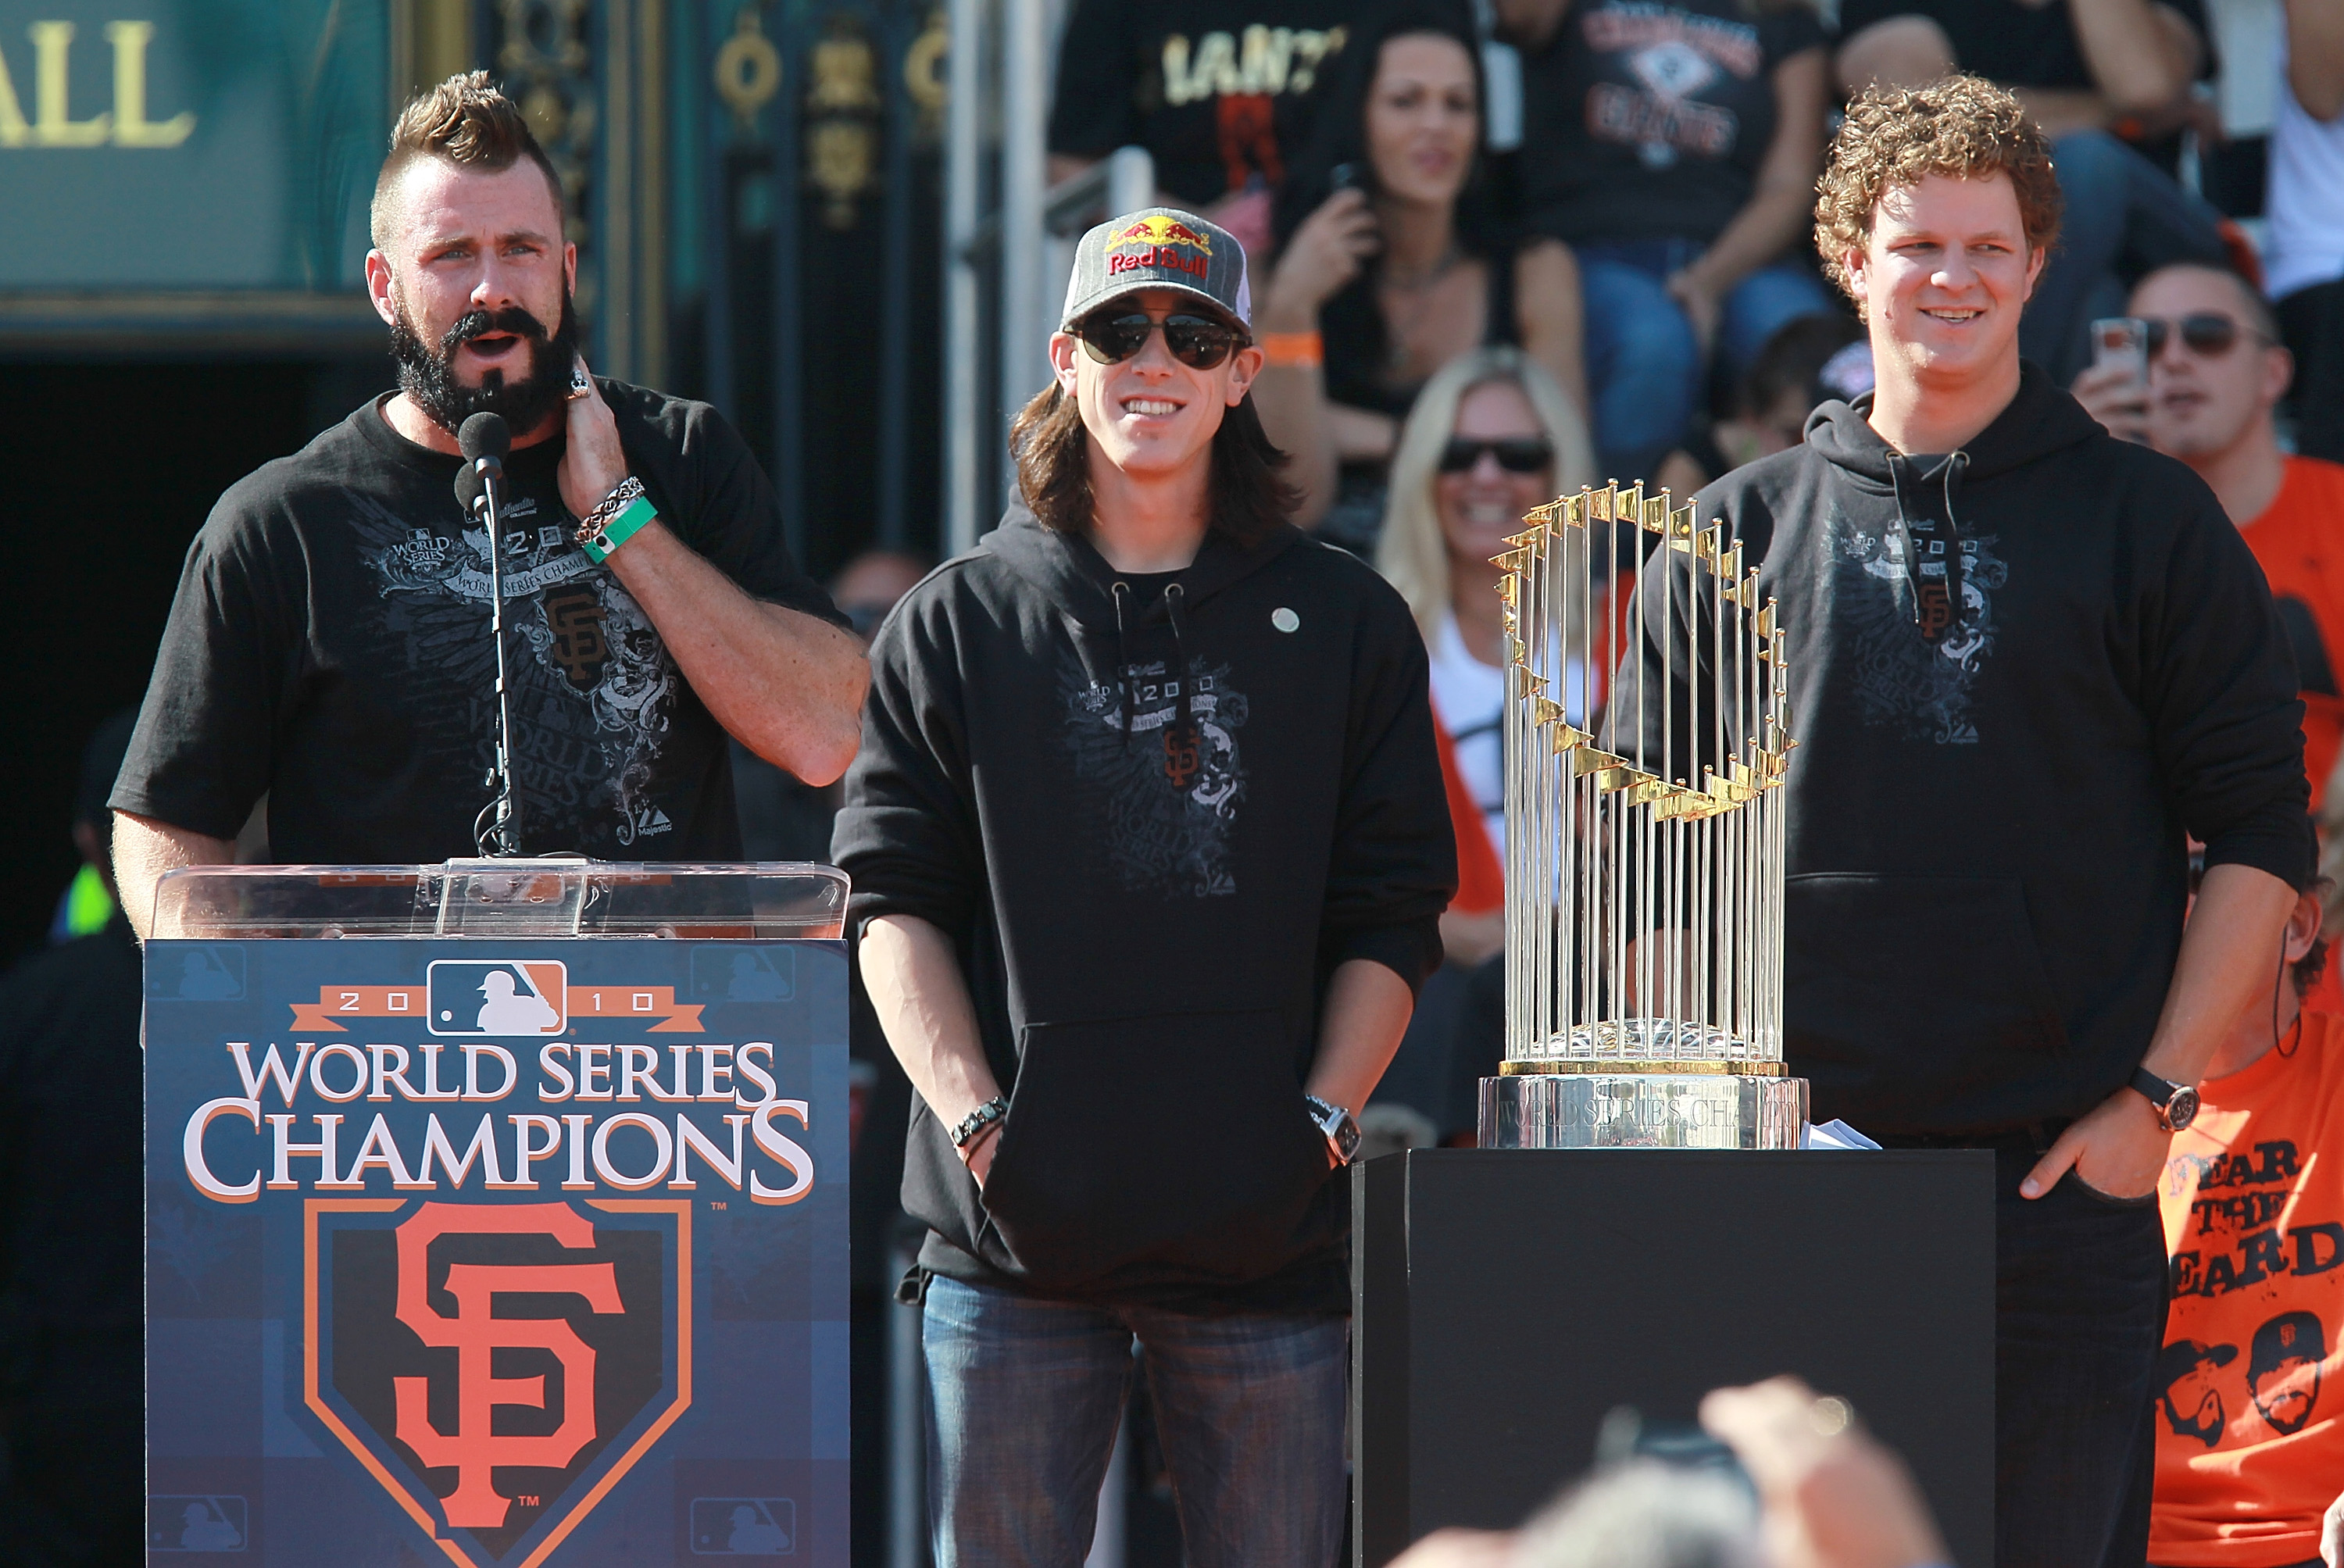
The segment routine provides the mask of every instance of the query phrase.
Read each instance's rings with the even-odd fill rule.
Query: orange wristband
[[[1258,341],[1264,351],[1267,365],[1271,368],[1318,368],[1323,364],[1323,341],[1320,332],[1313,330],[1302,332],[1266,332],[1258,335]]]

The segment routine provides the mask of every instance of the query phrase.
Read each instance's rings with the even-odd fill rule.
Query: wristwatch
[[[2201,1104],[2198,1090],[2193,1087],[2175,1083],[2150,1073],[2145,1068],[2136,1068],[2128,1086],[2147,1099],[2157,1110],[2160,1123],[2167,1132],[2177,1132],[2191,1125]]]
[[[1360,1128],[1349,1110],[1308,1093],[1304,1097],[1312,1120],[1323,1133],[1339,1163],[1348,1165],[1356,1156],[1361,1138]]]

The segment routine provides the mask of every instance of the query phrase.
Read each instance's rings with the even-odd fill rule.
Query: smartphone
[[[1682,1469],[1703,1471],[1723,1476],[1755,1492],[1744,1468],[1731,1448],[1694,1422],[1653,1421],[1646,1419],[1636,1407],[1624,1405],[1611,1410],[1600,1426],[1594,1458],[1599,1470],[1634,1459],[1652,1460]]]
[[[2147,322],[2136,318],[2096,319],[2090,325],[2095,370],[2117,366],[2125,370],[2133,385],[2145,390],[2147,383]]]

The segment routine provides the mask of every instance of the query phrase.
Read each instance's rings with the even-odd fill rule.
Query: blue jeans
[[[2017,1196],[2018,1184],[2038,1156],[2032,1148],[1997,1150],[1997,1393],[1996,1562],[2002,1568],[2135,1568],[2146,1559],[2155,1452],[2153,1373],[2166,1329],[2167,1270],[2161,1223],[2155,1198],[2127,1203],[2095,1195],[2071,1171],[2045,1197],[2031,1201]]]
[[[929,1282],[922,1325],[931,1393],[927,1479],[935,1557],[939,1567],[1080,1568],[1093,1539],[1097,1499],[1132,1375],[1134,1338],[1146,1350],[1145,1364],[1190,1568],[1330,1568],[1340,1539],[1346,1485],[1344,1448],[1349,1324],[1343,1318],[1242,1314],[1205,1318],[1144,1307],[1104,1307],[1033,1298],[936,1277]]]
[[[1624,483],[1650,477],[1669,450],[1679,443],[1705,390],[1705,363],[1691,321],[1664,288],[1667,277],[1698,258],[1704,248],[1690,240],[1594,241],[1574,247],[1581,272],[1587,371],[1595,409],[1594,435],[1604,473]],[[1723,299],[1716,349],[1730,374],[1745,371],[1773,332],[1793,319],[1833,309],[1832,298],[1812,271],[1780,261],[1747,275]]]
[[[2128,284],[2157,268],[2183,260],[2228,266],[2214,208],[2182,188],[2137,151],[2107,132],[2083,129],[2056,138],[2052,150],[2065,207],[2060,234],[2023,317],[2020,334],[2022,354],[2042,366],[2063,389],[2089,364],[2088,323],[2093,319],[2124,315]]]

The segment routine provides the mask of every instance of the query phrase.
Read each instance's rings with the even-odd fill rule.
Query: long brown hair
[[[1076,401],[1055,380],[1026,406],[1013,423],[1008,442],[1023,499],[1043,526],[1075,534],[1086,534],[1094,522],[1095,504],[1087,472],[1087,433]],[[1246,549],[1254,546],[1283,522],[1300,501],[1300,492],[1281,476],[1288,455],[1269,440],[1249,392],[1238,404],[1227,410],[1210,444],[1209,525]]]

